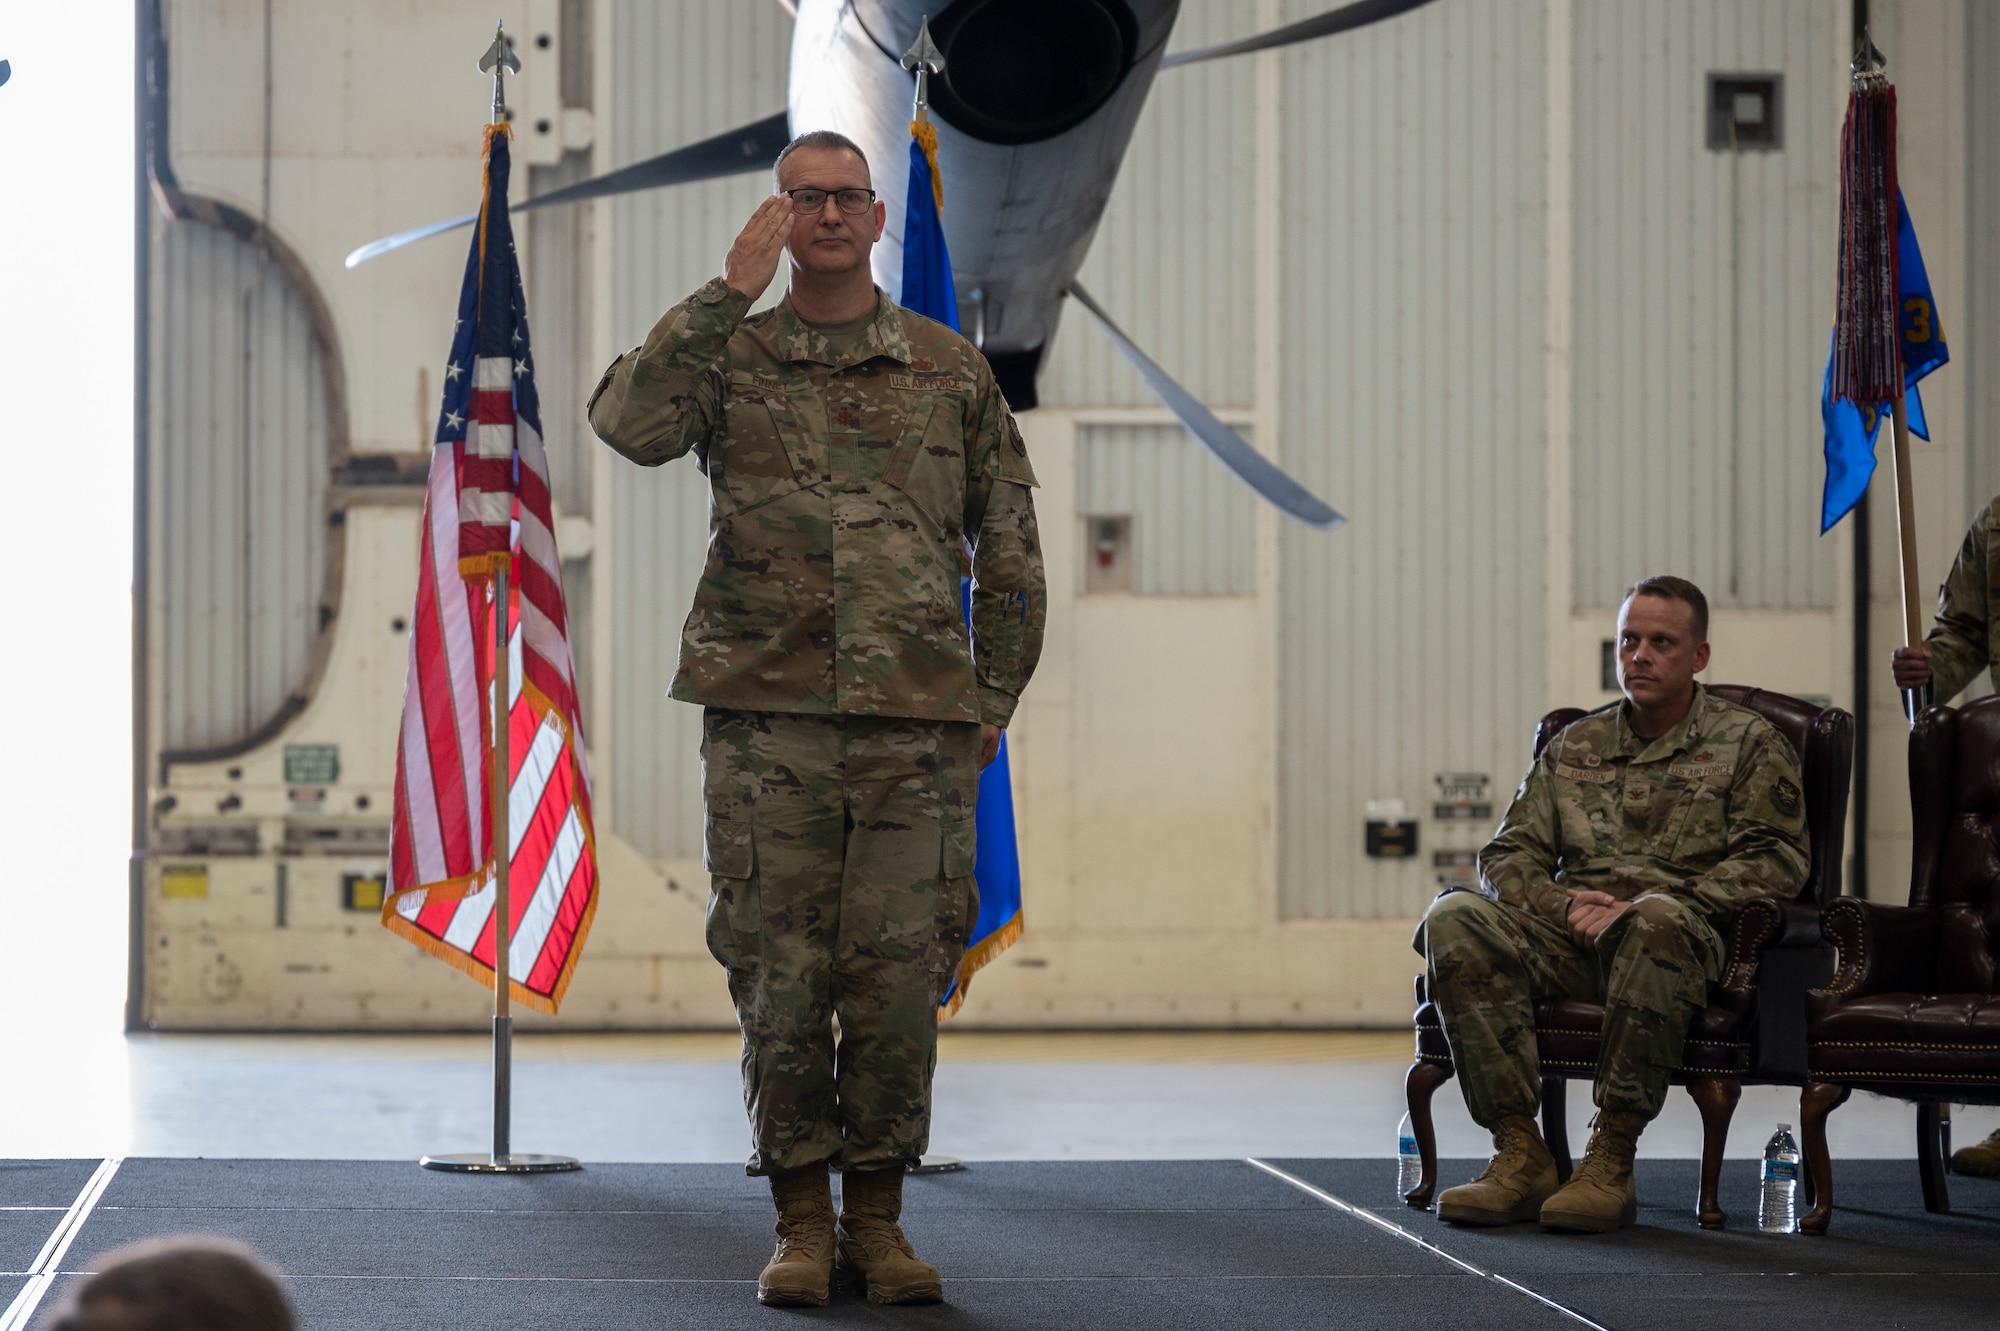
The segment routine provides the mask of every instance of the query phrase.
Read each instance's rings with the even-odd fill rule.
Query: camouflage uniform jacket
[[[657,466],[691,451],[710,482],[712,531],[670,696],[728,709],[1007,723],[1039,657],[1046,618],[1046,590],[1031,491],[1036,482],[1022,438],[985,360],[966,338],[877,294],[877,314],[847,357],[831,355],[826,339],[799,318],[789,302],[746,319],[750,301],[717,278],[665,314],[641,346],[612,364],[589,401],[591,427],[612,448],[640,465]],[[965,545],[972,546],[972,627],[969,641],[959,584]]]
[[[1478,855],[1485,893],[1563,923],[1570,903],[1565,889],[1593,889],[1625,901],[1661,892],[1691,905],[1719,933],[1725,933],[1739,904],[1757,896],[1793,899],[1804,880],[1808,862],[1800,767],[1790,742],[1760,715],[1710,695],[1698,685],[1688,716],[1668,734],[1649,742],[1632,732],[1622,703],[1590,713],[1559,731],[1527,774],[1495,836]]]
[[[2000,626],[1993,613],[2000,600],[2000,497],[1990,503],[1971,526],[1940,592],[1935,625],[1926,638],[1931,648],[1933,695],[1938,702],[1946,702],[1966,687],[1981,670],[2000,663]]]

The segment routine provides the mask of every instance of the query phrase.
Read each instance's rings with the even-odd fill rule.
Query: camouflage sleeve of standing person
[[[1725,930],[1738,907],[1751,898],[1767,896],[1787,901],[1795,897],[1806,876],[1809,860],[1800,766],[1789,740],[1767,723],[1759,723],[1746,735],[1727,794],[1724,859],[1687,883],[1683,893],[1719,932]]]
[[[1567,893],[1554,879],[1559,863],[1560,832],[1558,802],[1549,751],[1532,765],[1505,813],[1498,832],[1478,853],[1478,867],[1483,890],[1491,897],[1566,925],[1569,901]]]
[[[1940,704],[1954,697],[1988,664],[1990,564],[1995,526],[2000,523],[2000,499],[1994,500],[1973,524],[1940,591],[1935,625],[1925,639],[1931,649],[1932,695]]]
[[[997,385],[985,371],[970,427],[964,528],[972,545],[971,627],[981,720],[1006,727],[1041,654],[1047,614],[1047,589],[1031,490],[1038,482],[1028,459],[1025,443]]]
[[[750,307],[751,300],[717,277],[667,312],[656,324],[642,345],[612,363],[590,397],[587,409],[593,432],[621,455],[644,466],[658,466],[705,444],[717,420],[723,380],[721,363],[729,340]]]

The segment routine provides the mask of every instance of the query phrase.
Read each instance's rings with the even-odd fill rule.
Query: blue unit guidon
[[[580,714],[520,274],[507,212],[508,130],[499,124],[487,128],[485,193],[461,292],[426,497],[398,752],[384,925],[491,986],[496,940],[490,782],[496,609],[508,614],[510,996],[532,1009],[553,1014],[560,1005],[594,915],[598,881]]]
[[[1856,506],[1869,485],[1876,465],[1875,446],[1882,420],[1890,414],[1890,402],[1859,403],[1833,394],[1836,347],[1831,346],[1822,392],[1823,446],[1826,468],[1822,502],[1822,533],[1828,530]],[[1908,424],[1912,433],[1929,440],[1928,428],[1917,383],[1949,359],[1922,255],[1907,208],[1899,191],[1897,247],[1897,343],[1903,367]]]

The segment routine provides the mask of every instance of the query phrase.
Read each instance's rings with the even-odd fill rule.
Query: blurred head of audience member
[[[295,1318],[274,1272],[248,1247],[226,1239],[203,1236],[180,1236],[148,1241],[113,1251],[98,1259],[98,1272],[84,1280],[47,1325],[50,1331],[295,1331]]]

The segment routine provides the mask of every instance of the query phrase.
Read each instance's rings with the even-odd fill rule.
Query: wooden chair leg
[[[1726,1217],[1718,1202],[1719,1179],[1729,1125],[1742,1093],[1740,1083],[1732,1078],[1700,1078],[1689,1082],[1687,1089],[1697,1105],[1703,1124],[1703,1144],[1696,1214],[1698,1225],[1704,1229],[1719,1230],[1725,1227]]]
[[[1826,1121],[1831,1112],[1849,1097],[1851,1090],[1846,1086],[1821,1082],[1808,1082],[1801,1096],[1801,1115],[1802,1145],[1810,1178],[1811,1208],[1800,1221],[1800,1232],[1818,1235],[1827,1233],[1830,1223],[1833,1199],[1830,1157],[1826,1137]]]
[[[1806,1164],[1802,1146],[1801,1166],[1799,1176],[1799,1196],[1802,1215],[1816,1206],[1817,1196],[1815,1182],[1812,1171]],[[1801,1143],[1803,1140],[1803,1128],[1801,1127]]]
[[[1428,1209],[1435,1193],[1438,1173],[1438,1160],[1431,1101],[1436,1089],[1453,1076],[1453,1068],[1419,1060],[1412,1064],[1406,1075],[1406,1102],[1421,1161],[1421,1174],[1418,1186],[1404,1196],[1405,1204],[1418,1209]]]
[[[1918,1105],[1917,1124],[1919,1164],[1925,1208],[1931,1213],[1950,1213],[1950,1206],[1946,1169],[1949,1153],[1945,1141],[1949,1131],[1948,1106],[1937,1102],[1926,1102]]]
[[[1545,1141],[1556,1165],[1559,1180],[1566,1183],[1573,1171],[1566,1120],[1566,1083],[1562,1078],[1544,1077],[1542,1081],[1542,1124]]]

